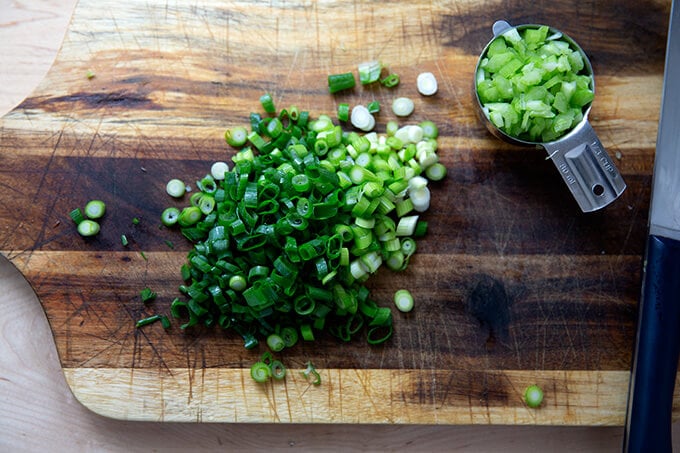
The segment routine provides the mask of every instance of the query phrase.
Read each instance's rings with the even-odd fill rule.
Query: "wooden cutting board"
[[[54,66],[36,92],[0,121],[0,249],[25,276],[37,293],[50,323],[67,381],[79,401],[106,416],[138,420],[251,422],[579,424],[621,425],[624,419],[661,91],[669,1],[581,2],[559,0],[527,6],[526,2],[221,2],[214,0],[188,2],[81,0]],[[408,270],[398,274],[382,271],[370,283],[375,300],[388,307],[395,288],[410,288],[416,299],[416,309],[406,316],[395,311],[395,335],[387,345],[373,348],[360,340],[346,345],[327,338],[294,347],[284,358],[292,370],[285,382],[258,386],[249,376],[249,367],[261,351],[245,351],[241,338],[215,330],[163,330],[159,324],[135,330],[135,320],[154,313],[166,313],[180,282],[179,268],[191,246],[174,231],[159,228],[159,214],[169,203],[163,187],[172,176],[192,181],[204,176],[213,161],[228,159],[233,152],[223,142],[226,127],[247,124],[249,112],[259,110],[259,95],[270,91],[278,107],[295,105],[316,115],[333,114],[339,102],[364,103],[377,99],[386,107],[399,95],[415,99],[415,114],[403,123],[431,119],[440,126],[439,155],[449,171],[446,180],[433,186],[433,202],[426,216],[431,226]],[[596,95],[590,121],[629,185],[622,197],[603,211],[582,215],[543,151],[512,147],[490,136],[474,114],[471,91],[474,66],[497,18],[514,23],[547,23],[572,35],[590,56],[596,75]],[[362,87],[334,96],[327,94],[326,75],[355,70],[357,63],[377,58],[402,77],[398,88]],[[106,201],[108,210],[98,237],[87,241],[77,235],[67,213],[94,197]],[[435,97],[423,99],[415,90],[416,75],[424,70],[434,72],[441,88]],[[521,401],[524,387],[538,382],[547,393],[542,408],[530,411]],[[311,359],[321,372],[322,385],[313,387],[295,371]],[[137,294],[146,285],[159,292],[158,300],[145,306]],[[395,116],[385,107],[378,115],[378,132]],[[126,248],[119,242],[122,233],[131,240]]]

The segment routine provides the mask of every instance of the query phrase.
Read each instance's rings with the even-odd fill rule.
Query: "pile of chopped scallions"
[[[295,107],[268,114],[251,113],[249,130],[239,126],[225,132],[226,141],[240,150],[233,157],[231,169],[226,163],[213,164],[211,173],[200,179],[185,208],[169,207],[161,218],[166,226],[176,225],[193,246],[181,271],[184,282],[179,288],[185,297],[175,299],[170,306],[173,317],[187,319],[183,329],[200,324],[219,327],[240,334],[247,349],[255,348],[263,339],[274,353],[294,345],[300,337],[309,342],[323,332],[348,342],[362,333],[369,344],[381,344],[392,336],[392,312],[389,306],[379,306],[371,297],[365,283],[383,265],[396,272],[405,269],[416,250],[416,239],[426,233],[427,223],[419,217],[431,204],[427,178],[441,180],[447,172],[436,156],[438,129],[431,121],[399,127],[390,123],[386,134],[345,132],[325,114],[313,120],[308,113]],[[171,196],[182,191],[175,187],[168,191]]]

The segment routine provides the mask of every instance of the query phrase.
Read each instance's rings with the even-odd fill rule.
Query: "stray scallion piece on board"
[[[398,85],[400,81],[400,79],[399,75],[395,73],[392,73],[380,80],[380,83],[384,86],[388,88],[392,88]]]
[[[311,361],[306,362],[306,369],[301,372],[304,377],[313,385],[321,385],[321,377],[319,373]]]
[[[480,61],[476,78],[476,90],[484,113],[495,126],[512,137],[533,142],[544,142],[553,141],[566,134],[582,120],[584,109],[590,105],[594,96],[592,75],[588,70],[580,50],[575,48],[559,34],[551,34],[547,25],[536,28],[510,29],[492,41]]]
[[[542,403],[544,395],[543,390],[537,385],[531,385],[526,388],[524,396],[525,402],[528,407],[535,408],[539,407]]]
[[[360,83],[363,85],[371,84],[379,80],[382,69],[382,65],[380,61],[375,60],[362,63],[358,64],[358,72]]]
[[[86,217],[90,219],[97,219],[101,218],[105,214],[106,208],[105,203],[100,200],[91,200],[85,205],[84,212]]]
[[[404,289],[402,289],[395,292],[394,299],[395,304],[399,311],[404,312],[409,312],[413,310],[414,306],[414,301],[413,297],[409,291]]]
[[[166,315],[160,315],[156,314],[158,315],[153,315],[146,318],[141,319],[136,322],[136,327],[139,328],[144,326],[150,324],[160,321],[164,329],[168,329],[171,327],[171,323],[169,319]]]
[[[80,235],[84,237],[88,237],[93,236],[99,233],[100,229],[100,224],[92,220],[86,219],[77,225],[77,230]]]
[[[190,196],[188,205],[173,212],[170,220],[193,245],[181,270],[183,282],[178,289],[183,294],[171,303],[172,316],[186,320],[180,328],[187,329],[197,325],[216,326],[242,336],[245,349],[254,349],[263,341],[269,350],[279,352],[301,341],[310,342],[323,335],[349,341],[362,337],[371,345],[388,341],[393,332],[391,306],[381,306],[372,298],[366,282],[383,264],[397,272],[406,268],[416,250],[416,239],[426,233],[427,224],[421,217],[431,200],[425,172],[438,162],[435,126],[428,123],[390,127],[391,134],[346,132],[327,115],[310,116],[309,112],[292,107],[267,116],[251,113],[247,142],[238,147],[229,169],[221,172],[222,180],[209,175],[196,182],[198,190]],[[257,378],[266,380],[266,372],[259,364],[253,372]]]
[[[186,190],[186,186],[182,180],[176,179],[171,179],[166,185],[166,192],[171,196],[175,198],[181,198],[185,194]]]
[[[157,298],[157,293],[147,287],[146,287],[140,291],[140,297],[143,303],[149,302]]]
[[[258,383],[265,383],[271,378],[278,380],[284,379],[287,373],[287,370],[281,361],[273,358],[270,352],[265,352],[258,361],[253,364],[250,369],[250,373],[253,380]]]
[[[356,85],[356,81],[353,72],[348,72],[346,73],[332,74],[328,76],[328,83],[329,91],[331,94],[335,93],[352,88]]]
[[[425,96],[430,96],[435,95],[438,89],[438,85],[437,80],[433,73],[429,72],[423,72],[418,75],[416,80],[418,92]]]
[[[106,206],[104,202],[100,200],[90,200],[85,206],[84,210],[77,208],[73,209],[69,214],[70,217],[76,225],[79,234],[84,237],[89,237],[97,235],[100,231],[101,227],[97,220],[104,216],[106,210]]]

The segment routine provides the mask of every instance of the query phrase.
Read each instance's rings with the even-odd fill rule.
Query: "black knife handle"
[[[671,431],[673,398],[680,346],[680,242],[662,237],[650,235],[647,245],[642,287],[638,318],[637,338],[630,385],[624,445],[624,451],[629,453],[646,452],[664,453],[672,451]]]

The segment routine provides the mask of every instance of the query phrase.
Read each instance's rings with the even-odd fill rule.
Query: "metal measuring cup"
[[[587,117],[592,103],[585,108],[582,120],[566,134],[554,141],[546,142],[532,142],[512,137],[494,125],[484,112],[477,88],[477,76],[481,62],[485,56],[492,41],[514,27],[518,31],[528,28],[536,28],[540,25],[528,24],[513,27],[505,21],[496,21],[492,28],[494,36],[485,47],[480,55],[475,71],[474,91],[478,113],[491,133],[498,138],[515,145],[541,147],[546,151],[583,212],[590,212],[603,208],[619,197],[626,187],[622,177],[588,121]],[[551,34],[559,34],[561,39],[569,43],[571,47],[579,52],[584,60],[584,72],[590,76],[592,89],[594,93],[594,78],[591,64],[586,54],[574,40],[556,29],[549,27]]]

